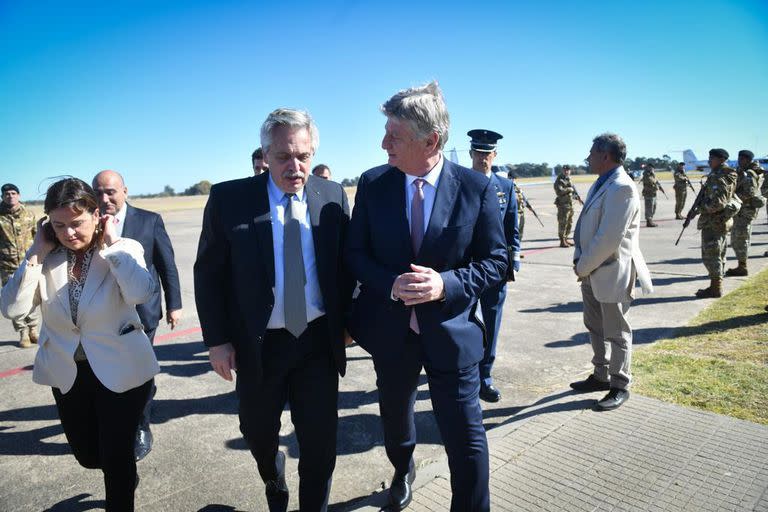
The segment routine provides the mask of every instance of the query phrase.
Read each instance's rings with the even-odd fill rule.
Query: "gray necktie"
[[[301,228],[299,220],[298,199],[294,200],[296,194],[285,194],[287,201],[284,218],[283,259],[284,285],[284,292],[283,299],[285,324],[288,331],[297,338],[307,329],[307,314],[304,290],[306,280],[301,241]]]

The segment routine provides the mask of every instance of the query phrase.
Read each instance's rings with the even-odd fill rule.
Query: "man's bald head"
[[[114,215],[121,211],[124,206],[128,194],[128,190],[121,175],[115,171],[109,170],[103,170],[96,175],[93,179],[92,185],[97,194],[99,201],[99,207],[102,214],[109,214]]]

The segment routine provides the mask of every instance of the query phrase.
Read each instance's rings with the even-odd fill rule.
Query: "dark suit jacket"
[[[499,201],[500,213],[502,220],[507,249],[508,263],[508,267],[506,277],[507,280],[513,280],[514,276],[513,261],[516,254],[519,256],[521,244],[520,244],[518,222],[518,208],[516,195],[513,189],[513,182],[510,180],[491,173],[490,179]]]
[[[230,342],[235,347],[238,369],[261,372],[261,346],[275,301],[274,293],[275,273],[271,218],[267,184],[269,172],[252,177],[220,183],[212,187],[205,210],[194,273],[196,303],[205,345],[214,346]],[[321,291],[329,327],[329,339],[338,371],[342,376],[346,370],[343,338],[344,316],[349,304],[354,282],[344,270],[342,252],[348,226],[349,210],[346,194],[339,184],[310,175],[305,187]]]
[[[163,314],[161,299],[161,282],[165,297],[166,310],[176,310],[182,308],[181,292],[178,272],[175,262],[173,247],[167,233],[161,216],[156,213],[126,205],[127,210],[123,229],[122,236],[136,240],[142,245],[147,268],[153,276],[155,287],[152,298],[147,302],[136,307],[145,330],[156,329]]]
[[[483,358],[483,330],[474,313],[479,295],[487,288],[500,282],[507,269],[506,247],[496,191],[487,177],[445,160],[429,223],[418,255],[413,254],[405,206],[405,176],[399,169],[386,165],[366,171],[359,180],[345,257],[353,274],[361,284],[361,291],[353,307],[350,323],[350,334],[375,358],[398,358],[408,333],[410,311],[402,302],[391,300],[391,290],[397,275],[411,271],[409,264],[414,263],[429,267],[440,273],[444,282],[445,300],[416,305],[424,357],[434,368],[451,369],[462,368],[478,362]]]

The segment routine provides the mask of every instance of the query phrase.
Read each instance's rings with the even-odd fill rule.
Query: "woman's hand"
[[[103,214],[100,218],[102,233],[102,240],[108,247],[112,245],[120,239],[117,233],[116,220],[114,216],[109,214]]]
[[[49,253],[59,245],[49,219],[47,216],[43,216],[37,223],[37,230],[31,246],[28,252],[28,261],[33,264],[41,264]]]

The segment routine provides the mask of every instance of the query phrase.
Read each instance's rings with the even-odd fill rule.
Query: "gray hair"
[[[260,133],[261,145],[264,153],[268,152],[272,142],[274,131],[279,127],[289,127],[295,129],[299,129],[303,128],[307,129],[311,139],[311,147],[313,154],[319,146],[319,131],[312,118],[308,112],[300,110],[283,108],[279,108],[270,113],[262,125]]]
[[[387,116],[408,122],[416,136],[422,139],[427,137],[434,132],[438,134],[438,149],[442,149],[448,140],[450,120],[441,90],[435,80],[422,86],[401,90],[384,103],[381,107],[381,111]]]
[[[626,145],[622,138],[618,135],[613,133],[603,133],[593,139],[593,144],[596,151],[609,153],[614,161],[619,164],[623,164],[626,158]]]

